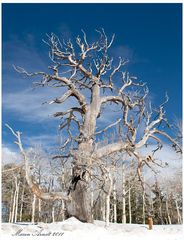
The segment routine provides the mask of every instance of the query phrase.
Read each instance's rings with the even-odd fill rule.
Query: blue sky
[[[74,39],[83,28],[87,34],[89,39],[94,40],[95,30],[103,27],[108,35],[115,33],[116,37],[111,52],[116,57],[121,56],[131,59],[127,69],[148,85],[154,105],[159,105],[164,99],[165,92],[167,92],[170,99],[166,107],[167,116],[171,122],[176,118],[181,119],[182,115],[181,109],[182,95],[182,64],[181,60],[182,56],[182,4],[3,4],[3,66],[2,70],[3,102],[3,145],[12,149],[12,137],[4,126],[5,123],[9,123],[14,129],[19,130],[24,133],[24,141],[31,145],[43,142],[46,145],[50,146],[58,143],[57,130],[58,121],[52,118],[51,113],[58,108],[52,109],[41,103],[50,100],[60,94],[52,89],[32,89],[32,83],[31,79],[24,79],[11,68],[13,64],[24,67],[29,71],[47,70],[49,62],[48,53],[48,48],[42,41],[46,33],[53,32],[59,36]]]

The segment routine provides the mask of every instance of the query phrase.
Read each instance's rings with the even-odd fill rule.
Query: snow
[[[14,224],[6,223],[1,223],[1,239],[35,239],[47,239],[79,240],[137,240],[148,240],[152,239],[157,240],[179,240],[184,239],[183,230],[183,225],[154,225],[152,230],[148,230],[147,225],[133,224],[126,224],[110,223],[110,227],[105,227],[105,223],[102,221],[95,220],[93,224],[87,223],[83,223],[76,219],[77,218],[72,217],[62,222],[48,223],[49,224],[43,223],[34,224],[28,223],[22,223],[24,222]]]

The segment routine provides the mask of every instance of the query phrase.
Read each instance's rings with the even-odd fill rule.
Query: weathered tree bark
[[[79,181],[76,186],[75,190],[71,193],[71,202],[66,204],[66,207],[69,214],[69,216],[73,216],[83,222],[93,222],[91,211],[91,207],[90,194],[89,189],[87,189],[86,184],[81,181]]]
[[[94,84],[92,90],[92,94],[91,103],[86,110],[85,118],[84,122],[83,133],[85,137],[85,141],[79,144],[78,148],[77,155],[75,155],[75,162],[76,170],[74,167],[74,176],[80,175],[84,173],[84,179],[80,179],[77,183],[75,187],[74,191],[71,192],[71,197],[72,199],[70,205],[72,205],[71,213],[68,207],[68,212],[77,218],[82,221],[93,222],[92,216],[91,197],[89,179],[89,175],[84,168],[81,172],[82,166],[86,166],[90,167],[92,165],[92,161],[91,156],[93,152],[93,137],[95,133],[97,117],[99,113],[100,109],[100,88],[98,84]],[[75,171],[80,171],[78,172]]]

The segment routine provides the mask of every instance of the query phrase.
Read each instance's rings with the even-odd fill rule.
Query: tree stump
[[[153,221],[152,217],[148,217],[148,229],[151,230],[153,229]]]

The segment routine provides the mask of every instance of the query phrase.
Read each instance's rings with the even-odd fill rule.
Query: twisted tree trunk
[[[71,195],[70,210],[68,206],[68,212],[80,220],[86,222],[93,222],[92,212],[91,199],[90,183],[89,181],[92,163],[92,158],[91,158],[93,151],[94,137],[96,126],[97,117],[99,113],[100,109],[100,88],[98,84],[94,84],[92,91],[91,101],[90,105],[86,108],[86,112],[82,134],[82,142],[78,145],[78,149],[74,156],[74,162],[75,166],[73,170],[73,178],[77,177],[79,180],[75,183],[74,181],[73,191],[71,191]],[[88,172],[87,169],[85,169],[88,168]]]

